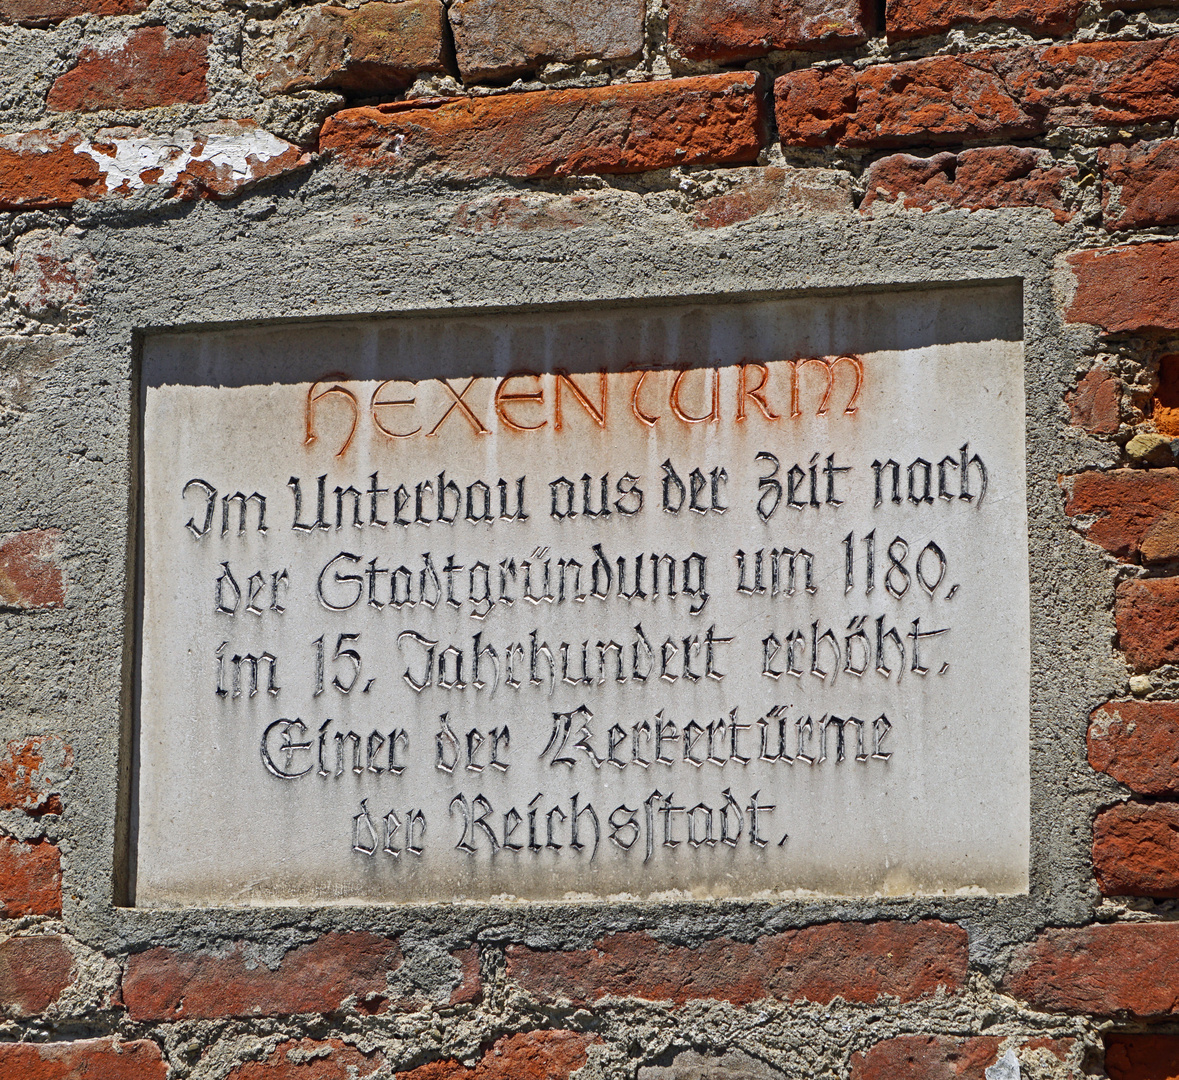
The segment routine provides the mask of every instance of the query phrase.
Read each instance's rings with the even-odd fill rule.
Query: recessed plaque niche
[[[142,548],[132,813],[134,898],[137,905],[701,898],[1026,891],[1028,878],[1029,608],[1021,293],[1017,286],[488,314],[418,316],[148,335],[142,358]]]

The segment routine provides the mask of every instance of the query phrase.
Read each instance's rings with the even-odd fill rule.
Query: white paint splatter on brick
[[[97,136],[97,144],[84,138],[75,149],[75,153],[91,157],[105,177],[108,191],[143,188],[149,183],[171,186],[195,165],[207,163],[215,169],[221,183],[233,188],[265,173],[267,165],[275,159],[291,153],[296,148],[264,130],[250,125],[238,125],[235,131],[213,131],[202,133],[183,130],[172,135],[139,135],[116,137]],[[144,179],[144,174],[157,170],[160,174]]]

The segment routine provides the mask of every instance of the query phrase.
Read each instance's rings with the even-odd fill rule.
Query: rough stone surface
[[[399,1080],[564,1080],[586,1063],[588,1047],[596,1040],[596,1036],[559,1029],[511,1035],[497,1040],[472,1068],[452,1059],[432,1061],[396,1074]]]
[[[1118,585],[1116,592],[1115,612],[1119,647],[1124,651],[1127,661],[1135,671],[1142,672],[1179,660],[1179,578],[1152,578],[1125,581]]]
[[[42,27],[58,23],[68,18],[79,16],[110,16],[135,14],[146,9],[150,0],[1,0],[0,5],[0,23],[13,23],[29,27]]]
[[[969,2],[962,0],[887,0],[885,26],[889,39],[901,40],[944,33],[957,26],[999,22],[1012,24],[1038,33],[1058,35],[1073,30],[1082,4],[1077,0],[989,0]]]
[[[326,934],[311,943],[290,949],[275,968],[250,961],[239,943],[223,956],[205,952],[184,953],[162,947],[130,955],[123,983],[123,997],[130,1015],[138,1020],[204,1019],[227,1016],[256,1016],[330,1012],[338,1008],[345,998],[354,994],[360,999],[387,994],[386,976],[400,965],[402,956],[395,940],[368,933]]]
[[[1163,701],[1140,701],[1131,699],[1108,702],[1092,712],[1088,734],[1088,758],[1092,767],[1127,785],[1137,794],[1149,796],[1179,794],[1179,702]]]
[[[1067,483],[1066,514],[1078,519],[1087,538],[1124,561],[1152,564],[1179,558],[1179,468],[1124,469],[1105,472],[1089,471],[1072,476]]]
[[[1179,897],[1179,803],[1162,803],[1149,805],[1126,803],[1099,814],[1094,824],[1093,856],[1095,872],[1100,889],[1104,895],[1125,895],[1167,898]]]
[[[61,562],[62,539],[60,529],[34,529],[12,534],[0,535],[0,611],[5,607],[21,610],[29,610],[64,606],[66,585]]]
[[[96,265],[92,256],[71,236],[67,237],[47,230],[36,230],[20,238],[14,246],[13,274],[15,299],[22,311],[39,318],[45,318],[81,302]]]
[[[1007,50],[989,50],[957,56],[936,56],[893,64],[877,64],[857,71],[846,65],[825,69],[807,68],[781,76],[774,83],[778,129],[785,144],[800,146],[893,147],[953,143],[967,139],[1028,137],[1043,132],[1047,126],[1064,123],[1095,124],[1140,123],[1179,117],[1175,76],[1179,69],[1179,44],[1174,39],[1151,42],[1102,42]]]
[[[661,943],[641,933],[621,933],[604,938],[591,950],[541,952],[517,945],[508,948],[508,977],[542,999],[587,1003],[607,995],[682,1002],[697,999],[720,999],[740,1006],[766,997],[826,1003],[838,996],[847,1000],[872,1002],[882,993],[913,1001],[942,988],[951,994],[961,987],[966,968],[966,935],[957,927],[937,922],[910,924],[884,922],[872,924],[830,924],[759,939],[755,944],[719,940],[693,950]]]
[[[1039,1009],[1051,1012],[1071,1012],[1101,1016],[1165,1017],[1179,1012],[1179,923],[1122,924],[1044,930],[1035,940],[1018,948],[1003,982],[1003,989]]]
[[[295,10],[256,37],[246,39],[243,68],[266,94],[278,94],[310,88],[331,89],[362,96],[395,92],[408,86],[418,74],[442,72],[447,69],[444,40],[446,13],[439,0],[403,0],[394,4],[374,1],[352,8],[323,4]]]
[[[1105,1070],[1110,1080],[1172,1080],[1179,1075],[1179,1037],[1168,1034],[1164,1035],[1111,1033],[1105,1036]]]
[[[831,2],[810,0],[670,0],[668,7],[668,37],[670,44],[684,56],[696,60],[732,61],[760,56],[774,50],[807,50],[848,48],[865,42],[875,27],[875,7],[863,0],[838,0]]]
[[[37,1015],[51,1005],[70,984],[73,956],[62,938],[56,935],[12,936],[0,943],[0,1011],[10,1017],[23,1018]]]
[[[860,210],[867,211],[877,200],[900,201],[906,207],[928,209],[937,206],[952,206],[973,210],[1006,207],[1039,207],[1049,210],[1057,221],[1067,221],[1072,217],[1063,205],[1063,180],[1076,169],[1057,167],[1049,152],[1029,148],[1009,147],[984,147],[954,153],[944,152],[925,158],[902,154],[892,155],[874,162],[869,170],[866,183],[867,191]]]
[[[225,1080],[363,1080],[377,1071],[383,1063],[383,1057],[379,1053],[367,1055],[337,1039],[318,1041],[309,1039],[283,1041],[265,1058],[259,1061],[250,1061],[237,1066],[228,1073]]]
[[[746,162],[756,158],[762,139],[762,100],[756,74],[706,76],[588,90],[565,90],[448,101],[424,108],[410,104],[345,110],[327,121],[319,146],[349,166],[403,172],[417,169],[467,178],[498,176],[527,178],[634,172],[677,165]]]
[[[619,61],[637,57],[642,51],[645,7],[642,0],[457,0],[447,9],[454,39],[457,64],[465,82],[491,81],[536,70],[548,62],[573,62],[591,59]]]
[[[636,1080],[783,1080],[785,1074],[780,1070],[740,1050],[731,1050],[716,1054],[704,1054],[689,1050],[677,1053],[669,1065],[652,1065],[640,1066]]]
[[[1102,180],[1102,199],[1105,226],[1109,229],[1127,229],[1165,226],[1179,224],[1179,139],[1169,139],[1134,144],[1129,147],[1119,144],[1100,150],[1099,157]]]
[[[1102,365],[1097,364],[1079,380],[1075,389],[1067,392],[1065,397],[1072,423],[1091,434],[1114,434],[1120,429],[1120,418],[1121,381]]]
[[[82,50],[74,67],[56,80],[48,96],[48,107],[55,112],[85,112],[106,109],[141,109],[180,103],[200,103],[207,100],[208,38],[203,36],[171,37],[163,27],[147,27],[130,33],[120,47],[101,50],[88,47]]]
[[[108,1039],[83,1039],[68,1042],[0,1044],[0,1074],[24,1080],[165,1080],[168,1070],[159,1048],[154,1042],[146,1039],[116,1042]]]
[[[1095,324],[1110,333],[1143,330],[1179,330],[1179,243],[1162,241],[1102,250],[1085,250],[1069,256],[1068,263],[1076,279],[1076,291],[1066,313],[1069,321]]]
[[[61,862],[59,848],[45,840],[27,843],[9,837],[0,837],[0,916],[11,918],[27,915],[59,915],[61,911]]]

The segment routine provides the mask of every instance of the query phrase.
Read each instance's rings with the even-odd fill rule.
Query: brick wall
[[[1087,752],[1100,808],[1092,818],[1088,915],[1064,925],[1021,924],[993,943],[965,900],[933,918],[882,901],[871,916],[819,903],[747,922],[628,913],[593,938],[545,926],[507,931],[440,916],[431,935],[365,920],[326,930],[313,912],[210,939],[195,915],[99,944],[70,885],[92,811],[65,728],[9,691],[0,700],[7,739],[0,756],[0,1076],[36,1080],[340,1080],[369,1077],[441,1078],[772,1076],[973,1080],[1012,1050],[1025,1077],[1154,1080],[1179,1075],[1179,805],[1179,238],[1179,8],[1098,0],[772,0],[539,0],[371,0],[362,4],[192,3],[137,0],[0,0],[0,440],[33,413],[47,373],[64,372],[88,332],[96,264],[85,231],[126,211],[166,222],[195,200],[221,200],[253,220],[332,185],[440,184],[459,204],[439,229],[557,234],[594,223],[623,200],[658,195],[687,230],[712,233],[785,216],[837,216],[853,229],[894,215],[917,236],[941,214],[981,214],[980,239],[1036,216],[1064,237],[1056,298],[1077,370],[1056,404],[1077,465],[1060,478],[1059,507],[1107,566],[1095,609],[1112,611],[1122,690],[1094,706],[1067,753]],[[0,634],[53,633],[78,596],[71,564],[91,557],[65,521],[0,491]],[[69,483],[93,484],[104,448],[71,431]],[[85,656],[58,652],[61,700],[89,694]],[[0,674],[18,690],[34,657],[13,647]]]

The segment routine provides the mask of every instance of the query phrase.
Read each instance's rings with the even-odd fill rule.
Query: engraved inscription
[[[141,633],[137,900],[142,903],[692,896],[1026,889],[1028,619],[1022,355],[1010,288],[1002,288],[611,312],[422,320],[150,338],[144,353],[144,570]],[[242,852],[224,841],[246,821],[263,823]]]

